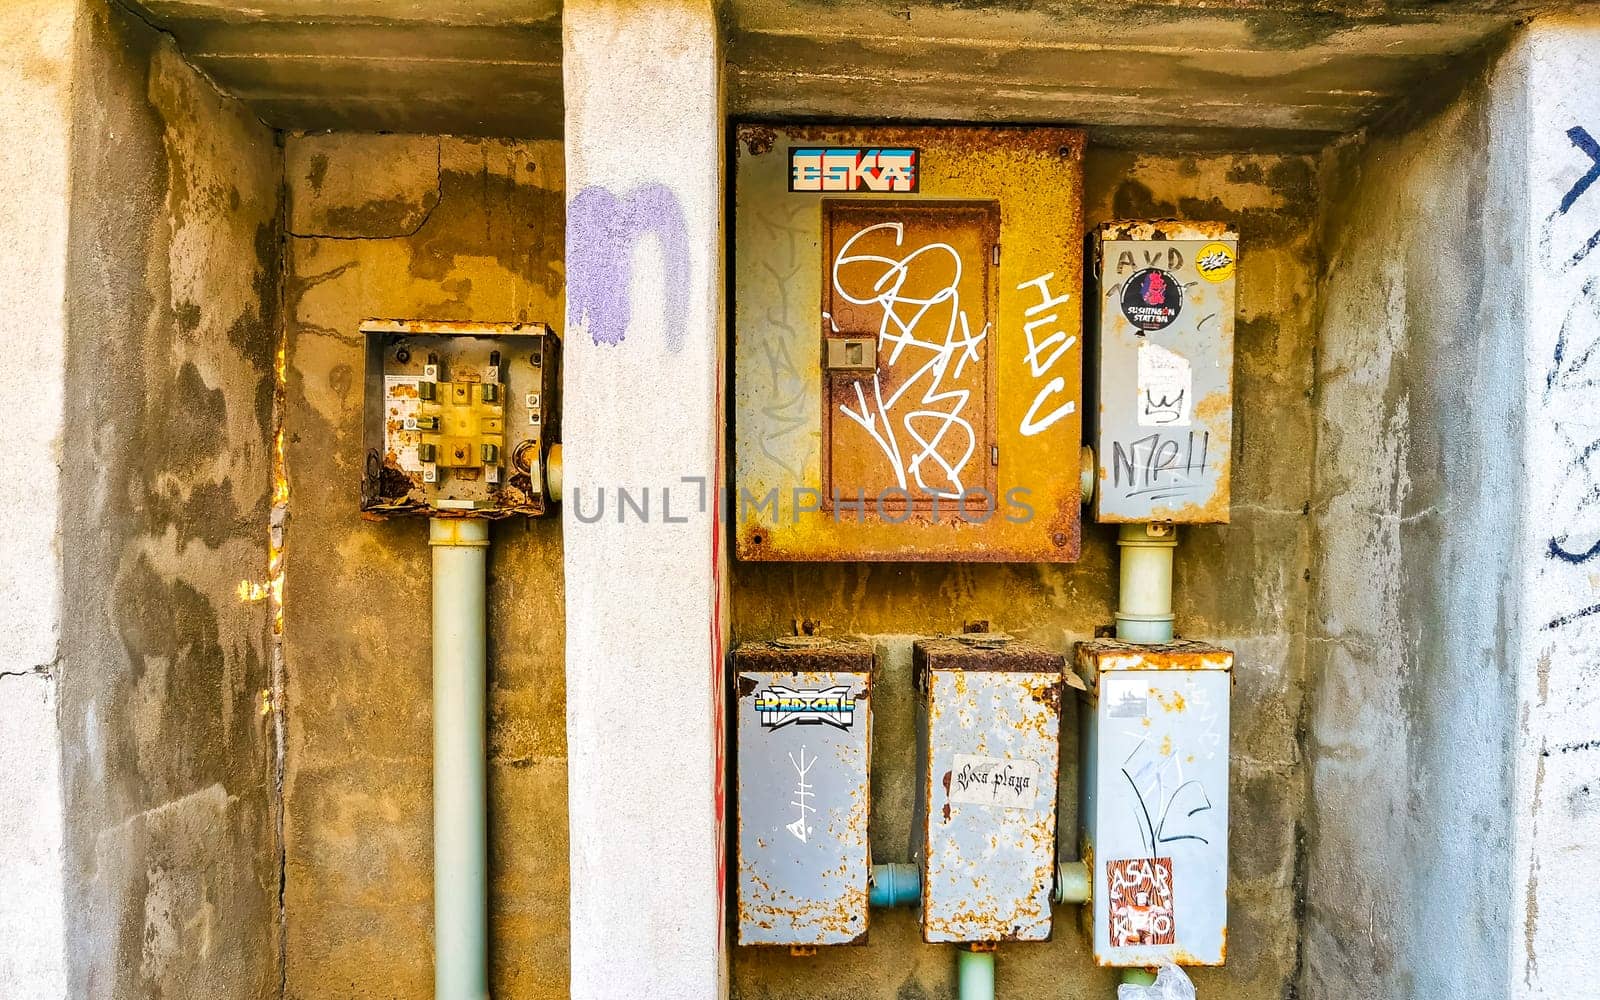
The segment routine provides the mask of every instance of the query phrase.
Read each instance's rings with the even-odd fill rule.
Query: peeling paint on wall
[[[273,133],[187,66],[171,42],[113,4],[84,6],[75,117],[67,375],[67,431],[62,445],[66,584],[60,720],[66,739],[69,994],[130,1000],[170,996],[262,999],[277,996],[277,856],[274,837],[271,723],[258,709],[270,682],[270,609],[237,599],[239,576],[264,573],[271,497],[273,358],[277,327],[281,160]]]

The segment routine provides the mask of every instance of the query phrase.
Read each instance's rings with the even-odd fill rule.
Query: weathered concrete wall
[[[265,998],[277,991],[277,857],[273,832],[271,721],[262,702],[270,684],[270,614],[267,604],[240,602],[239,583],[265,574],[271,472],[282,161],[272,132],[194,73],[167,40],[115,5],[94,3],[80,24],[74,102],[61,552],[65,576],[59,711],[64,750],[69,971],[71,996]]]
[[[414,136],[327,134],[288,137],[285,168],[290,200],[286,292],[288,344],[287,459],[291,489],[285,594],[285,657],[288,691],[285,775],[286,981],[289,998],[375,999],[432,997],[430,558],[422,519],[364,522],[357,514],[362,463],[363,347],[358,323],[372,317],[562,323],[564,198],[560,143],[476,141]],[[489,569],[491,985],[496,998],[567,996],[567,811],[562,554],[560,522],[549,519],[494,524]]]
[[[0,244],[7,248],[7,266],[0,270],[0,335],[9,361],[0,372],[0,394],[27,405],[13,408],[8,475],[0,478],[0,500],[8,514],[0,526],[0,887],[0,995],[59,1000],[66,998],[60,738],[56,723],[61,619],[60,470],[67,324],[66,295],[70,182],[71,78],[76,63],[74,43],[80,4],[37,0],[0,6],[0,180]]]
[[[1308,998],[1506,996],[1511,924],[1511,843],[1519,818],[1511,806],[1523,551],[1515,532],[1522,481],[1524,294],[1524,69],[1509,57],[1426,120],[1332,150],[1325,156],[1324,277],[1317,374],[1316,545],[1307,742],[1312,801],[1308,862],[1304,993]]]
[[[1516,231],[1526,256],[1525,333],[1517,362],[1522,398],[1523,462],[1511,472],[1526,474],[1527,487],[1517,524],[1517,544],[1525,556],[1513,591],[1522,597],[1514,711],[1516,791],[1507,804],[1517,823],[1512,862],[1511,997],[1555,999],[1600,989],[1600,907],[1595,906],[1595,887],[1600,884],[1600,182],[1600,15],[1535,21],[1515,47],[1510,61],[1518,74],[1526,67],[1526,212]]]
[[[726,616],[725,539],[708,503],[721,479],[723,454],[722,63],[716,5],[707,0],[568,0],[563,9],[567,174],[568,320],[562,392],[567,494],[563,510],[569,602],[566,656],[572,797],[572,1000],[717,1000],[725,993],[723,677]],[[616,491],[646,489],[649,522],[621,517]],[[590,505],[608,491],[613,515],[592,520],[578,516],[580,490]]]
[[[1301,716],[1311,535],[1309,522],[1314,274],[1315,162],[1307,157],[1231,154],[1198,157],[1136,153],[1091,146],[1086,158],[1085,220],[1168,217],[1233,220],[1241,229],[1234,430],[1233,523],[1181,530],[1176,569],[1176,612],[1180,634],[1217,641],[1238,651],[1232,739],[1229,965],[1192,973],[1202,997],[1281,998],[1292,985],[1296,967],[1296,867],[1304,782],[1295,734]],[[911,860],[915,744],[909,634],[954,631],[970,618],[1065,649],[1111,621],[1116,582],[1115,532],[1087,523],[1082,561],[1074,565],[734,564],[733,635],[737,642],[785,634],[796,618],[820,619],[831,632],[872,634],[879,645],[881,673],[875,684],[871,839],[875,861]],[[815,958],[797,959],[773,950],[735,949],[734,993],[745,998],[948,998],[954,994],[952,949],[922,944],[914,911],[874,911],[867,946],[826,950]],[[1095,967],[1075,912],[1061,907],[1051,943],[1001,947],[997,990],[1006,996],[1113,996],[1114,974]],[[1077,716],[1069,711],[1064,729],[1062,788],[1077,788]],[[1076,849],[1077,797],[1069,791],[1061,803],[1059,822],[1067,855]]]

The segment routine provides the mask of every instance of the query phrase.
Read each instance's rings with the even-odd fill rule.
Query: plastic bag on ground
[[[1118,1000],[1196,1000],[1195,987],[1185,973],[1175,965],[1165,965],[1160,968],[1155,982],[1150,986],[1124,984],[1118,985]]]

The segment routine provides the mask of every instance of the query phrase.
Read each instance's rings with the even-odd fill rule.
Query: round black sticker
[[[1124,284],[1121,301],[1123,315],[1138,329],[1148,331],[1160,330],[1174,323],[1181,309],[1183,288],[1174,275],[1167,271],[1156,268],[1147,268],[1134,273]]]

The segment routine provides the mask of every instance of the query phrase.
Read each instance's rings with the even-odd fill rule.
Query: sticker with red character
[[[1141,331],[1154,331],[1164,329],[1177,319],[1183,303],[1183,286],[1171,272],[1157,268],[1145,268],[1135,273],[1124,282],[1121,297],[1121,309],[1128,321]]]

